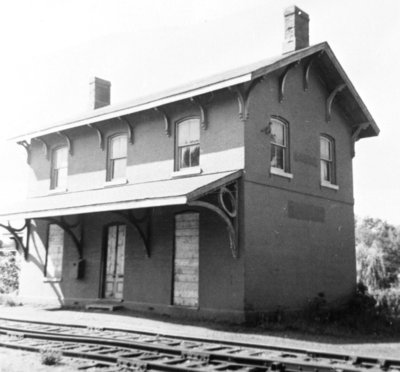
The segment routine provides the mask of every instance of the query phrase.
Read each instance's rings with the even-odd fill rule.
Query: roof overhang
[[[201,197],[221,187],[238,179],[242,174],[241,170],[232,171],[182,178],[176,178],[165,180],[130,185],[109,187],[87,191],[66,193],[28,199],[21,202],[0,209],[0,220],[31,219],[91,213],[166,206],[175,205],[184,205]]]
[[[11,140],[17,142],[30,141],[31,139],[62,131],[119,117],[154,108],[207,93],[245,83],[285,67],[291,64],[318,55],[318,65],[324,76],[327,88],[332,90],[337,86],[344,83],[346,87],[341,100],[341,107],[346,111],[354,126],[367,123],[368,127],[360,133],[360,137],[376,136],[379,132],[378,127],[353,85],[328,44],[324,42],[313,46],[265,60],[204,79],[166,91],[157,93],[147,97],[143,97],[123,104],[108,106],[85,113],[75,118],[54,124],[50,127],[12,138]]]

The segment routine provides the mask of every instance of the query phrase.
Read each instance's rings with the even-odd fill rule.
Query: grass
[[[361,337],[365,336],[386,337],[396,337],[400,336],[400,298],[393,294],[393,290],[382,291],[378,293],[369,294],[363,286],[359,285],[357,292],[351,300],[343,307],[338,309],[330,308],[323,294],[319,294],[317,297],[310,301],[307,307],[304,311],[295,313],[286,313],[279,308],[275,313],[268,315],[261,319],[259,327],[267,331],[285,332],[290,331],[308,334],[333,336],[344,337]]]
[[[0,295],[0,305],[9,307],[22,306],[22,303],[16,300],[13,296],[9,295]]]

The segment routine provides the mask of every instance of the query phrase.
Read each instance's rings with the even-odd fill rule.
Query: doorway
[[[198,307],[199,303],[199,213],[183,213],[175,216],[175,244],[174,267],[174,279],[173,302],[174,305],[190,307]]]
[[[112,225],[107,227],[106,243],[104,281],[103,280],[104,285],[103,292],[104,298],[112,300],[123,300],[124,274],[125,251],[126,239],[126,225],[119,224],[117,225]]]

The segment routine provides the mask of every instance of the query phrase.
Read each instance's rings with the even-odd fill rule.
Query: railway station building
[[[355,141],[377,135],[380,130],[327,43],[309,46],[308,15],[295,6],[285,10],[285,43],[281,55],[120,105],[110,105],[111,83],[95,77],[91,84],[92,110],[71,120],[16,137],[14,141],[25,148],[30,171],[28,199],[20,203],[2,207],[0,211],[1,226],[14,236],[23,255],[20,279],[21,301],[80,306],[99,304],[123,305],[127,309],[186,317],[244,321],[267,311],[300,309],[321,292],[332,305],[342,303],[353,293],[356,284],[352,165]],[[14,220],[25,220],[24,226],[13,224]]]

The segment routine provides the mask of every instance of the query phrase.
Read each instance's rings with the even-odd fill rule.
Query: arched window
[[[108,144],[108,153],[107,176],[107,181],[110,181],[118,179],[124,179],[126,176],[127,154],[127,135],[125,134],[110,137]]]
[[[288,124],[276,118],[271,118],[270,130],[271,140],[271,153],[270,157],[271,165],[271,169],[281,171],[279,172],[285,173],[289,172],[289,158],[288,135]]]
[[[322,135],[320,138],[320,160],[321,182],[323,184],[332,184],[332,185],[336,184],[335,148],[334,144],[334,140],[328,136]]]
[[[51,172],[51,182],[50,189],[66,189],[67,185],[68,169],[68,147],[64,146],[65,147],[58,147],[52,151]]]
[[[200,123],[199,119],[195,118],[191,118],[177,123],[176,130],[176,170],[178,170],[186,168],[199,166],[200,148]]]

